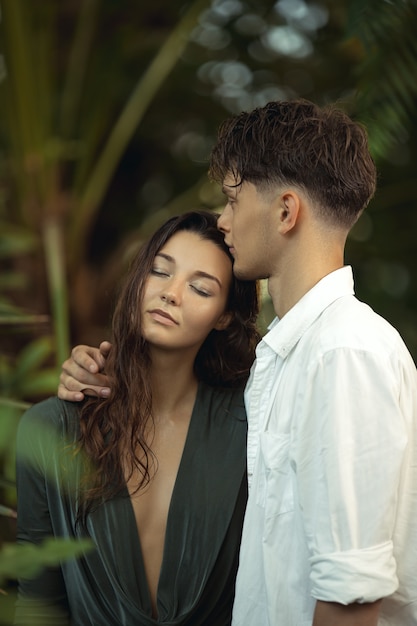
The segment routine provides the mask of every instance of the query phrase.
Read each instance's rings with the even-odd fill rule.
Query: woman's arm
[[[41,544],[43,540],[54,536],[49,510],[47,488],[47,461],[50,456],[55,434],[46,422],[40,422],[36,405],[24,414],[19,425],[17,440],[17,464],[16,469],[18,504],[17,539],[18,544]],[[70,623],[66,592],[61,567],[45,567],[40,574],[30,579],[19,579],[18,584],[18,596],[14,622],[16,626],[32,625],[47,626],[66,626]]]

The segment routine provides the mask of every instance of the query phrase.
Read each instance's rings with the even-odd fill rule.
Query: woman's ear
[[[232,321],[233,317],[233,313],[230,311],[225,311],[220,317],[218,321],[214,327],[214,329],[220,331],[224,330],[229,326]]]

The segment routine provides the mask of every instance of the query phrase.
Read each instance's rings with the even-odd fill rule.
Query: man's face
[[[239,279],[248,280],[268,278],[273,270],[273,263],[275,252],[273,241],[273,199],[271,194],[259,192],[254,184],[246,181],[240,184],[233,175],[228,174],[224,180],[223,185],[223,191],[227,199],[227,203],[218,221],[218,227],[224,234],[226,243],[234,259],[234,273]]]

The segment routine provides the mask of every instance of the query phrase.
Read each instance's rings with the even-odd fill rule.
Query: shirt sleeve
[[[16,471],[18,503],[17,540],[18,544],[39,544],[45,539],[54,535],[49,511],[48,500],[50,496],[53,480],[50,469],[56,456],[57,433],[52,420],[48,419],[47,402],[34,406],[23,415],[20,421],[17,438],[17,458]],[[18,598],[16,602],[15,625],[22,626],[26,624],[48,626],[60,626],[69,624],[65,586],[60,567],[46,567],[35,578],[18,580]]]
[[[310,556],[312,595],[317,599],[348,604],[355,602],[371,602],[394,593],[398,585],[392,541],[403,456],[407,441],[407,434],[401,407],[398,367],[390,358],[360,350],[340,348],[329,352],[315,362],[307,374],[306,393],[302,406],[298,407],[299,420],[293,453],[297,489]]]

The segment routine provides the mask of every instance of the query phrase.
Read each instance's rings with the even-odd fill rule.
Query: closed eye
[[[159,276],[169,276],[169,273],[163,270],[156,268],[152,268],[150,272],[152,275]]]
[[[191,284],[190,286],[192,290],[196,292],[199,295],[206,298],[211,297],[212,294],[209,292],[196,286]]]
[[[226,204],[231,206],[232,208],[235,203],[236,205],[237,199],[234,195],[232,195],[228,194],[230,193],[224,193]]]

